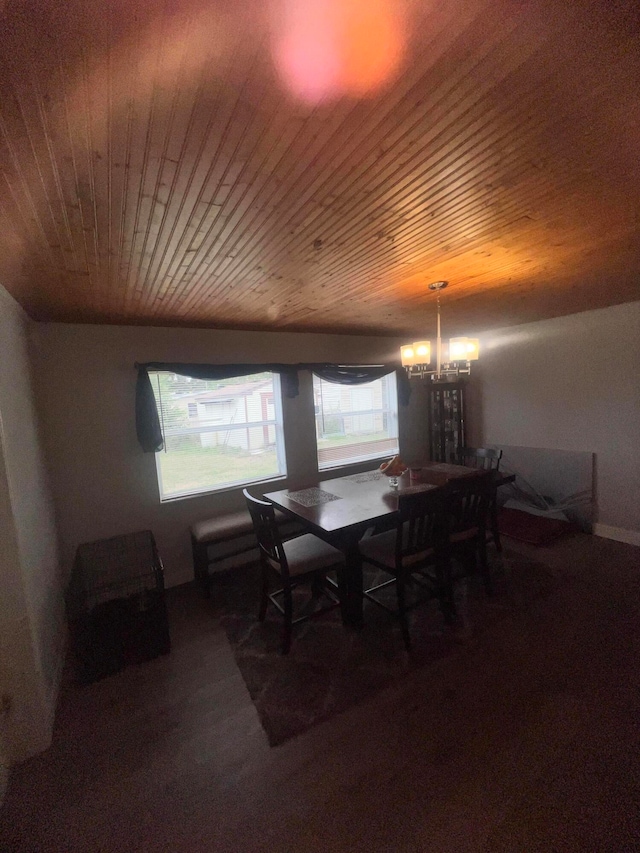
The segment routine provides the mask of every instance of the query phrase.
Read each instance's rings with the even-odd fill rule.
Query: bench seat
[[[204,596],[208,597],[210,593],[210,580],[209,565],[216,560],[209,555],[209,547],[222,543],[240,540],[236,549],[224,553],[219,559],[224,559],[257,549],[251,516],[247,510],[240,510],[232,513],[227,513],[194,523],[190,529],[194,569],[194,577]],[[279,510],[275,510],[276,520],[284,538],[294,536],[302,532],[302,527]]]

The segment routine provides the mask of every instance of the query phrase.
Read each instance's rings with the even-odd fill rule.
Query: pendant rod
[[[436,346],[437,358],[437,375],[440,375],[441,371],[441,328],[440,305],[440,296],[438,291],[437,298],[437,342]]]

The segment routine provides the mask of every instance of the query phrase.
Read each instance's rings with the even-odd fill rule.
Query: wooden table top
[[[376,470],[337,478],[317,481],[299,488],[291,488],[267,493],[264,497],[278,507],[302,519],[311,526],[328,533],[346,530],[378,521],[398,511],[399,496],[432,490],[444,485],[449,479],[479,474],[479,470],[462,466],[439,463],[404,473],[399,479],[398,489],[392,488],[387,477]]]

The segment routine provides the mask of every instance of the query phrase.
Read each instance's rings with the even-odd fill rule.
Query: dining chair
[[[498,472],[503,453],[502,450],[491,448],[479,448],[463,447],[458,449],[455,460],[460,464],[485,470],[494,470]]]
[[[359,548],[362,561],[384,571],[393,577],[362,591],[365,597],[399,618],[405,646],[408,652],[412,646],[407,615],[409,610],[426,600],[433,598],[434,588],[446,621],[451,621],[453,617],[453,594],[446,547],[445,518],[445,496],[440,489],[399,497],[398,521],[394,529],[360,540]],[[406,587],[409,582],[424,589],[426,567],[435,567],[435,577],[428,579],[429,594],[423,595],[408,608],[406,599]],[[397,609],[391,607],[378,597],[379,592],[392,584],[396,585]]]
[[[446,544],[449,560],[456,559],[465,564],[473,571],[478,561],[487,594],[492,593],[492,581],[487,556],[487,538],[486,531],[488,514],[493,490],[490,471],[483,471],[477,475],[452,479],[447,484],[444,490],[446,513]]]
[[[284,626],[281,650],[283,655],[290,651],[293,626],[334,609],[341,602],[332,590],[342,586],[342,577],[344,570],[344,555],[337,549],[312,534],[305,534],[283,542],[276,520],[274,507],[270,502],[254,498],[245,488],[243,492],[251,516],[259,547],[262,573],[260,605],[258,619],[264,621],[268,605],[270,601],[284,617]],[[323,593],[331,602],[327,605],[293,619],[293,590],[304,583],[311,585],[312,597],[317,600]],[[280,588],[270,593],[270,578],[275,575],[281,584]],[[326,574],[334,569],[338,574],[340,579],[338,585]],[[282,605],[278,598],[284,599]]]
[[[503,451],[492,448],[479,448],[463,447],[458,450],[454,460],[459,464],[484,470],[499,471]],[[494,542],[498,552],[502,552],[498,523],[497,488],[493,488],[489,506],[489,516],[490,520],[489,531],[489,539]]]

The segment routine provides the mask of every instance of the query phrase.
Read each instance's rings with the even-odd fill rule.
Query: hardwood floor
[[[640,763],[637,746],[640,732],[640,549],[602,539],[578,535],[559,540],[552,548],[534,550],[508,543],[538,559],[569,567],[571,580],[550,596],[464,643],[461,653],[411,674],[402,684],[276,748],[270,749],[211,603],[202,602],[190,587],[170,591],[173,650],[169,655],[87,687],[66,690],[61,699],[53,745],[46,753],[14,769],[0,821],[0,849],[11,851],[259,851],[429,851],[504,853],[564,851],[637,851],[640,847]]]

